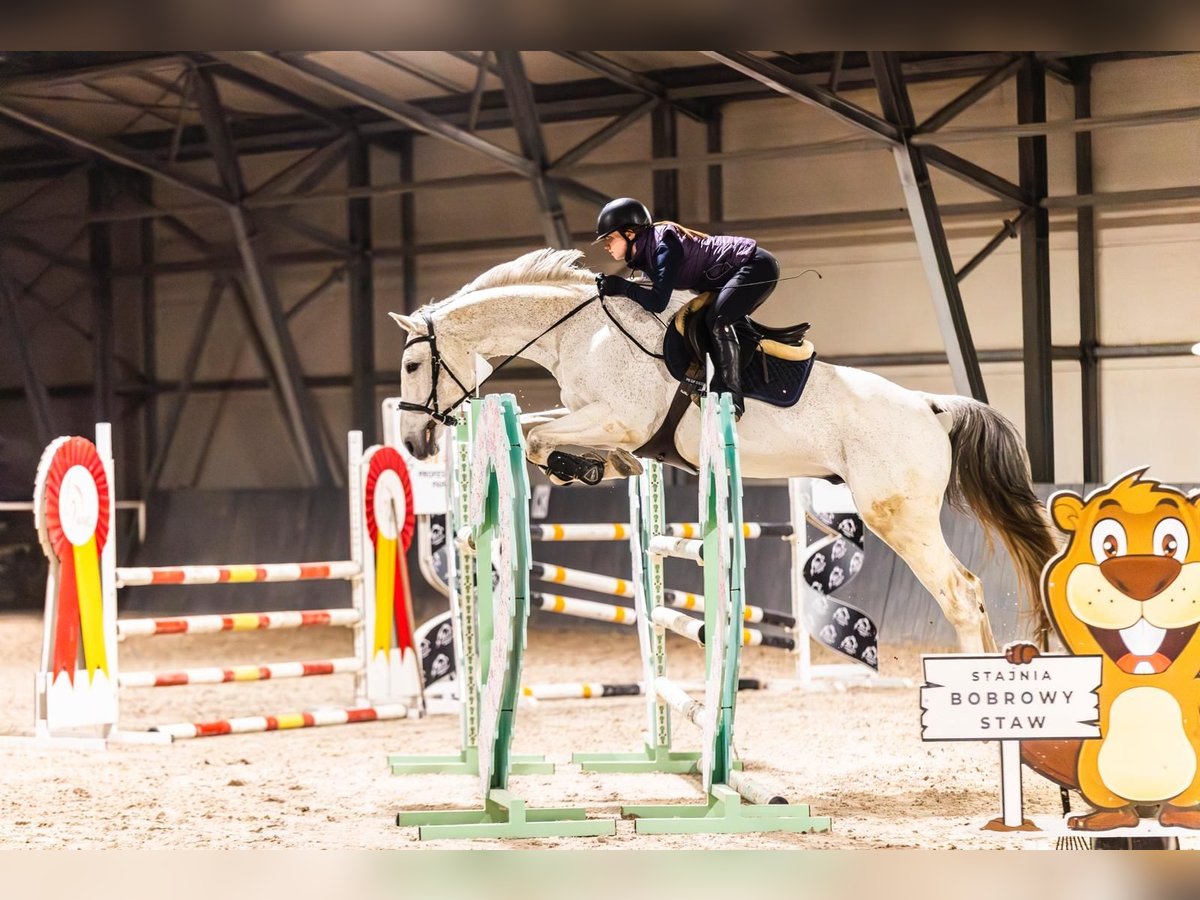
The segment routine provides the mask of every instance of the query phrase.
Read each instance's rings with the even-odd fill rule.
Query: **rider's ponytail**
[[[700,240],[711,236],[710,235],[685,226],[671,220],[663,220],[654,223],[654,226],[669,225],[673,227],[690,238]]]

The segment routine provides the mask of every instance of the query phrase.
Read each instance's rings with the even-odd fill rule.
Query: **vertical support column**
[[[1077,239],[1080,327],[1082,422],[1083,428],[1083,481],[1096,484],[1103,480],[1102,436],[1099,369],[1097,355],[1099,343],[1099,322],[1095,209],[1091,206],[1081,206],[1077,212]],[[1092,134],[1088,130],[1075,135],[1076,189],[1077,194],[1091,194],[1093,189]],[[1091,118],[1091,64],[1083,63],[1076,69],[1074,82],[1075,118],[1082,119]]]
[[[375,396],[373,243],[371,197],[356,197],[348,201],[348,232],[353,255],[350,266],[349,295],[352,408],[352,427],[362,431],[366,446],[376,444]],[[347,156],[347,181],[350,188],[370,186],[370,148],[366,141],[356,136],[350,143]]]
[[[408,315],[417,309],[417,277],[418,273],[417,256],[414,248],[416,240],[416,225],[415,193],[407,192],[400,195],[400,240],[402,251],[403,310]],[[401,183],[411,183],[414,177],[414,141],[412,132],[405,132],[398,137],[399,157],[399,175]]]
[[[114,305],[112,283],[112,249],[110,225],[106,222],[93,222],[89,227],[89,255],[92,272],[94,416],[96,421],[111,422],[117,419],[114,406],[114,362],[115,344]],[[101,212],[108,208],[112,195],[108,172],[101,165],[95,165],[88,170],[88,212]]]
[[[143,407],[142,474],[143,487],[152,462],[158,454],[159,412],[157,337],[156,277],[153,271],[155,259],[154,217],[146,217],[138,221],[139,257],[143,272],[140,285],[141,301],[141,324],[142,368],[149,392]],[[148,176],[131,173],[131,177],[141,181],[143,189],[148,196],[152,189]]]
[[[15,294],[0,259],[0,332],[8,335],[9,350],[19,359],[22,371],[24,390],[38,441],[44,448],[55,438],[55,431],[50,413],[48,392],[44,383],[38,375],[31,348],[23,328]]]
[[[335,474],[322,439],[318,407],[313,396],[304,383],[298,352],[287,325],[274,272],[267,252],[266,237],[255,218],[243,204],[247,191],[232,132],[211,70],[201,67],[193,80],[195,94],[213,157],[214,165],[223,185],[229,217],[245,276],[247,308],[265,353],[270,376],[282,402],[282,410],[301,466],[312,485],[320,486],[335,483]]]
[[[927,165],[921,148],[909,143],[909,138],[916,126],[913,112],[897,54],[870,52],[870,58],[883,110],[888,120],[900,130],[901,140],[892,147],[893,154],[919,254],[933,301],[939,329],[945,346],[956,390],[984,402],[988,401],[985,386]]]
[[[1053,388],[1049,262],[1049,213],[1038,205],[1048,194],[1046,136],[1040,135],[1018,139],[1020,186],[1030,197],[1033,208],[1021,227],[1022,296],[1025,400],[1025,432],[1033,479],[1039,482],[1052,482],[1054,478]],[[1018,119],[1021,124],[1045,122],[1045,67],[1030,53],[1018,71]]]
[[[725,219],[724,199],[723,166],[719,163],[709,166],[707,171],[708,217],[709,222],[721,222]],[[708,153],[721,153],[723,144],[723,108],[714,104],[706,121],[706,149]]]
[[[496,55],[497,65],[504,87],[513,123],[524,157],[531,162],[530,179],[537,201],[542,211],[543,228],[547,243],[562,249],[570,249],[574,245],[555,181],[546,175],[549,162],[532,86],[526,74],[520,50],[497,50]]]
[[[678,221],[680,215],[679,204],[678,170],[674,169],[654,170],[653,184],[652,213],[656,219],[665,219]],[[677,156],[677,131],[674,107],[664,102],[656,106],[652,114],[652,156],[656,158],[673,157]]]

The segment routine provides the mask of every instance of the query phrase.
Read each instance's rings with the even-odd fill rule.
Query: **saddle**
[[[805,323],[779,328],[769,327],[747,318],[733,326],[741,347],[743,393],[745,397],[758,399],[783,408],[797,403],[807,381],[816,353],[814,345],[805,337],[810,325]],[[681,383],[683,391],[697,404],[705,388],[705,361],[713,352],[711,334],[706,324],[704,310],[714,300],[711,292],[698,295],[676,313],[664,339],[663,356],[669,371]]]

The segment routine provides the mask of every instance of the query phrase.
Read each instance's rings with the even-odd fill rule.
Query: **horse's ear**
[[[409,316],[395,313],[388,313],[404,331],[410,334],[425,334],[424,322]]]

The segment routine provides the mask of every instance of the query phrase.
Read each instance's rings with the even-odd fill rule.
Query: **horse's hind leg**
[[[932,595],[957,633],[961,651],[968,653],[996,652],[996,644],[986,612],[982,582],[954,556],[946,542],[940,526],[941,496],[908,496],[901,494],[861,496],[852,482],[851,487],[865,524],[891,547],[908,565],[915,575]]]

